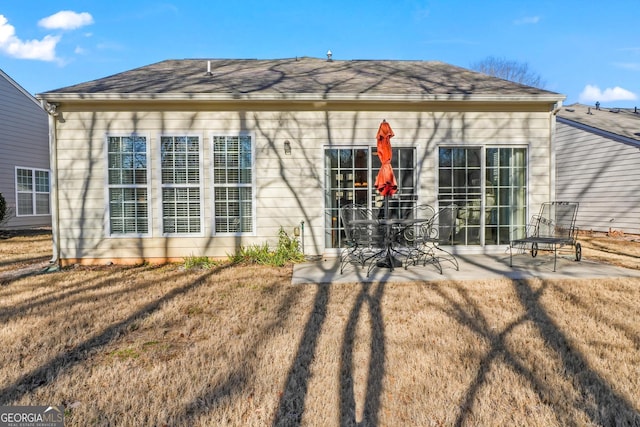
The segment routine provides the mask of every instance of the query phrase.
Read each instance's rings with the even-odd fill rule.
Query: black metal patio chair
[[[345,233],[345,245],[340,254],[340,273],[342,274],[346,265],[353,264],[365,267],[367,262],[381,252],[384,238],[376,217],[375,212],[361,205],[350,204],[342,207],[340,211],[340,216]]]
[[[524,237],[513,239],[510,243],[509,249],[510,253],[510,266],[513,266],[513,249],[523,252],[529,247],[532,257],[536,257],[540,249],[554,252],[554,260],[553,271],[556,272],[558,250],[565,246],[575,247],[575,260],[580,262],[582,251],[581,245],[577,240],[578,228],[575,226],[579,202],[555,201],[542,203],[539,214],[533,216]]]
[[[440,245],[452,242],[453,235],[455,228],[455,221],[458,209],[457,205],[449,205],[441,208],[436,212],[429,205],[422,205],[416,208],[416,215],[423,215],[427,221],[417,224],[413,230],[408,229],[405,233],[407,240],[413,240],[413,245],[406,259],[405,268],[410,264],[422,264],[426,266],[429,263],[434,264],[442,274],[442,261],[450,262],[454,266],[456,270],[459,270],[459,265],[455,256],[450,252],[442,248]],[[431,218],[427,218],[430,214]]]

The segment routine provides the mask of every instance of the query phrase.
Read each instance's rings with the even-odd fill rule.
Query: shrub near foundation
[[[267,243],[251,245],[247,247],[241,246],[235,254],[229,256],[231,264],[255,264],[281,267],[289,263],[304,262],[304,255],[301,251],[298,240],[289,236],[281,226],[279,232],[278,246],[273,251]]]
[[[219,264],[205,256],[190,256],[185,258],[184,265],[185,269],[189,270],[192,269],[210,269],[214,267]]]
[[[7,212],[6,205],[6,201],[3,196],[1,192],[0,195],[0,224],[1,226],[5,218]]]

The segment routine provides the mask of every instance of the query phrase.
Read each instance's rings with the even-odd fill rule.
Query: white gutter
[[[69,101],[156,101],[205,102],[228,101],[306,101],[311,102],[328,101],[348,102],[353,101],[392,102],[440,102],[444,101],[489,102],[547,102],[554,103],[565,99],[565,95],[553,94],[512,95],[498,94],[479,95],[474,94],[356,94],[272,93],[59,93],[52,92],[38,94],[39,98],[50,102]]]
[[[550,200],[555,201],[556,199],[556,182],[557,178],[556,167],[556,124],[557,114],[562,107],[562,101],[558,101],[551,112],[550,117],[550,122],[549,127],[550,131],[549,140],[550,159],[549,164],[549,187]]]
[[[56,104],[51,104],[43,100],[42,106],[48,114],[49,132],[49,151],[51,176],[50,180],[51,188],[50,197],[51,195],[51,210],[52,232],[52,258],[49,263],[59,265],[60,253],[60,239],[59,216],[59,200],[58,181],[57,176],[58,172],[57,149],[57,117],[59,113]]]

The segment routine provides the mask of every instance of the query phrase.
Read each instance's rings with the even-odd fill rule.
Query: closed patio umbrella
[[[379,128],[377,135],[377,154],[381,162],[381,166],[375,181],[375,187],[384,198],[384,218],[389,219],[389,198],[398,191],[398,187],[391,163],[392,157],[392,149],[390,141],[394,134],[389,123],[383,120]],[[385,244],[386,248],[383,254],[383,258],[375,264],[380,267],[392,268],[402,265],[400,261],[394,258],[391,247],[391,224],[386,224],[385,239]]]
[[[389,123],[383,120],[379,128],[377,135],[377,154],[381,162],[381,167],[376,178],[375,184],[375,188],[379,191],[382,196],[387,197],[397,193],[397,182],[391,165],[392,155],[392,150],[390,140],[394,135]]]

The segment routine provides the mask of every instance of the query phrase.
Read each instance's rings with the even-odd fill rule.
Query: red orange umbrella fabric
[[[375,181],[375,186],[382,196],[391,196],[397,192],[397,182],[391,165],[392,155],[392,150],[390,140],[394,135],[389,123],[384,120],[380,125],[377,135],[377,154],[381,162],[381,167]]]

